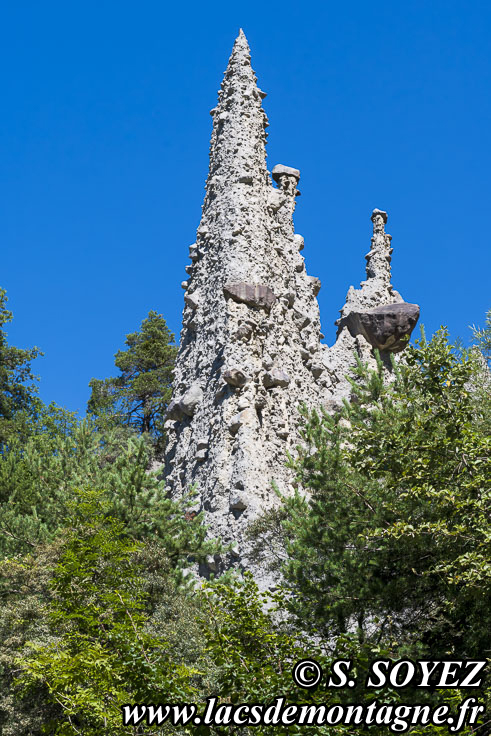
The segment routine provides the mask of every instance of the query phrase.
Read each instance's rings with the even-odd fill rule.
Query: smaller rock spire
[[[371,250],[365,257],[367,261],[366,271],[367,275],[367,279],[376,279],[381,281],[386,287],[391,288],[391,255],[393,250],[391,246],[391,242],[392,236],[384,232],[388,217],[386,212],[375,208],[372,213],[371,218],[373,225],[373,235],[371,239]]]
[[[366,269],[367,279],[360,284],[361,288],[356,290],[352,285],[348,291],[345,305],[341,311],[341,317],[337,322],[339,327],[338,334],[342,331],[347,315],[356,308],[370,308],[403,301],[402,297],[393,287],[391,283],[391,257],[393,250],[391,246],[392,236],[384,232],[388,217],[387,212],[375,208],[370,216],[373,224],[373,234],[371,238],[371,248],[365,257],[367,262]]]
[[[350,286],[340,317],[336,323],[338,327],[336,343],[328,349],[327,362],[337,382],[334,392],[335,399],[350,396],[351,385],[345,377],[356,353],[365,361],[374,364],[373,349],[381,350],[388,376],[392,369],[388,353],[395,353],[403,350],[419,317],[419,306],[412,304],[407,304],[391,284],[391,236],[384,232],[388,217],[385,211],[374,209],[371,215],[373,226],[370,251],[365,257],[367,261],[366,271],[367,277],[360,285],[360,290]]]

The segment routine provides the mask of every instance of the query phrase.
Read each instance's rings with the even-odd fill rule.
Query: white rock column
[[[386,212],[375,208],[372,213],[373,232],[370,251],[365,257],[367,261],[366,270],[367,279],[360,284],[361,288],[356,290],[352,285],[348,291],[345,304],[340,311],[340,317],[337,321],[338,330],[336,343],[325,351],[325,358],[333,384],[333,399],[330,405],[334,406],[351,395],[351,387],[346,377],[354,363],[356,354],[374,368],[375,364],[373,349],[378,347],[389,380],[392,371],[390,353],[402,351],[406,343],[406,336],[410,335],[419,317],[419,306],[412,304],[407,304],[391,284],[391,273],[392,237],[384,231],[388,217]]]
[[[204,509],[210,533],[235,546],[233,553],[209,562],[210,570],[220,570],[232,564],[248,565],[248,543],[245,532],[250,521],[277,501],[272,486],[273,479],[284,493],[292,489],[292,478],[285,466],[285,450],[293,450],[298,441],[299,405],[319,406],[328,398],[330,382],[321,351],[319,312],[316,298],[321,281],[306,274],[302,255],[303,238],[295,234],[292,220],[300,171],[280,164],[273,169],[274,186],[267,170],[265,149],[267,120],[261,103],[265,95],[258,89],[245,36],[241,31],[234,45],[215,108],[211,111],[213,118],[209,172],[201,221],[195,242],[190,248],[191,263],[186,269],[183,324],[175,374],[174,395],[166,426],[169,437],[165,461],[168,493],[178,497],[194,486],[198,494],[196,508]]]

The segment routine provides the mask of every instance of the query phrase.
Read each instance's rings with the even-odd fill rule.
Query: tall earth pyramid
[[[325,396],[329,380],[321,358],[319,310],[316,297],[321,281],[306,274],[302,255],[303,239],[294,233],[292,218],[300,172],[282,164],[273,168],[274,187],[267,168],[265,151],[267,118],[261,106],[265,94],[258,88],[245,35],[240,30],[229,61],[213,115],[210,161],[203,211],[196,242],[190,248],[189,280],[182,284],[185,289],[183,323],[174,384],[174,399],[169,409],[167,463],[168,491],[179,496],[195,486],[211,533],[234,545],[232,557],[247,565],[247,543],[243,535],[249,521],[274,502],[273,479],[284,492],[291,486],[291,479],[285,467],[285,450],[297,443],[298,405],[303,402],[317,406]]]
[[[284,494],[293,491],[292,472],[285,467],[285,453],[299,444],[300,404],[313,408],[334,402],[347,393],[349,385],[344,379],[354,352],[372,351],[365,312],[381,307],[393,312],[373,318],[379,327],[385,325],[390,332],[401,319],[394,311],[394,302],[404,303],[390,285],[390,240],[378,221],[386,221],[385,213],[374,212],[374,236],[368,260],[372,267],[360,292],[350,288],[347,304],[341,315],[339,340],[331,349],[321,343],[318,296],[320,279],[307,275],[302,254],[303,238],[294,232],[293,217],[300,171],[279,163],[268,173],[265,148],[268,119],[261,106],[265,94],[258,88],[245,35],[241,30],[234,44],[213,115],[209,170],[202,216],[195,243],[189,249],[188,280],[183,282],[185,308],[174,382],[174,391],[166,422],[168,437],[165,462],[167,492],[176,497],[196,489],[195,510],[203,509],[211,536],[217,536],[233,550],[209,561],[209,570],[217,572],[235,563],[249,568],[247,524],[276,502],[273,480]],[[349,321],[350,306],[359,311],[358,320]]]

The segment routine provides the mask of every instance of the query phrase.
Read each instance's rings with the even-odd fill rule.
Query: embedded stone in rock
[[[277,386],[284,387],[288,386],[290,382],[290,377],[283,371],[279,369],[274,369],[267,372],[264,377],[263,382],[266,387],[269,388]]]
[[[179,406],[182,411],[185,414],[192,417],[197,407],[201,402],[203,398],[203,392],[199,385],[194,384],[187,390],[179,402]]]
[[[305,314],[298,310],[294,310],[294,320],[299,330],[303,329],[310,324],[311,320],[309,315]]]
[[[293,240],[294,238],[294,243],[296,244],[298,251],[300,251],[304,249],[304,240],[303,236],[299,234],[295,234]]]
[[[278,164],[273,167],[272,173],[272,177],[275,182],[279,182],[281,176],[285,175],[295,177],[298,183],[300,176],[300,170],[284,165]]]
[[[317,296],[321,288],[321,281],[318,277],[310,276],[308,278],[313,291],[314,296]]]
[[[250,400],[247,396],[243,395],[239,400],[237,404],[238,409],[240,410],[244,410],[249,408],[250,406]]]
[[[420,309],[418,305],[402,302],[393,304],[381,306],[364,311],[353,311],[346,317],[346,323],[353,338],[360,333],[376,349],[394,352],[400,352],[406,347],[410,336],[419,318]]]
[[[319,378],[322,374],[324,371],[324,366],[316,363],[311,365],[311,371],[315,378]]]
[[[229,432],[233,435],[237,434],[238,431],[242,425],[242,419],[240,413],[239,413],[235,415],[234,415],[230,421],[228,426]]]
[[[233,510],[242,511],[247,508],[247,504],[244,499],[244,498],[239,495],[235,495],[230,497],[230,508]]]
[[[184,414],[180,406],[180,402],[174,398],[169,404],[167,408],[166,415],[166,420],[170,420],[179,421],[184,418]]]
[[[199,298],[197,293],[192,294],[186,293],[184,297],[184,302],[194,310],[199,306]]]
[[[253,425],[257,417],[255,411],[250,407],[243,409],[240,413],[240,419],[242,424],[246,424]]]
[[[249,325],[240,325],[233,335],[234,339],[245,341],[249,340],[252,334],[252,327]]]
[[[222,375],[226,383],[232,386],[237,387],[242,387],[251,379],[245,372],[240,369],[236,368],[232,368],[225,371]]]
[[[372,221],[376,221],[374,220],[379,216],[382,218],[384,225],[387,223],[388,217],[387,212],[375,208],[372,213],[371,217]]]
[[[235,301],[244,303],[252,307],[257,307],[264,308],[269,310],[276,301],[276,296],[270,287],[262,284],[252,284],[244,282],[238,282],[234,283],[228,283],[223,286],[223,290],[226,296],[230,297]]]
[[[285,297],[287,301],[288,307],[292,307],[295,301],[296,295],[296,293],[292,290],[286,293]]]
[[[261,412],[267,405],[267,396],[266,392],[257,392],[255,400],[254,405],[256,409],[257,410]]]

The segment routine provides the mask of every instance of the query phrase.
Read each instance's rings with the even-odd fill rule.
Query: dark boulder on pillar
[[[372,347],[382,351],[399,352],[406,347],[411,334],[419,318],[420,309],[418,305],[402,302],[381,306],[363,311],[352,311],[346,318],[346,324],[352,336],[362,334]]]

